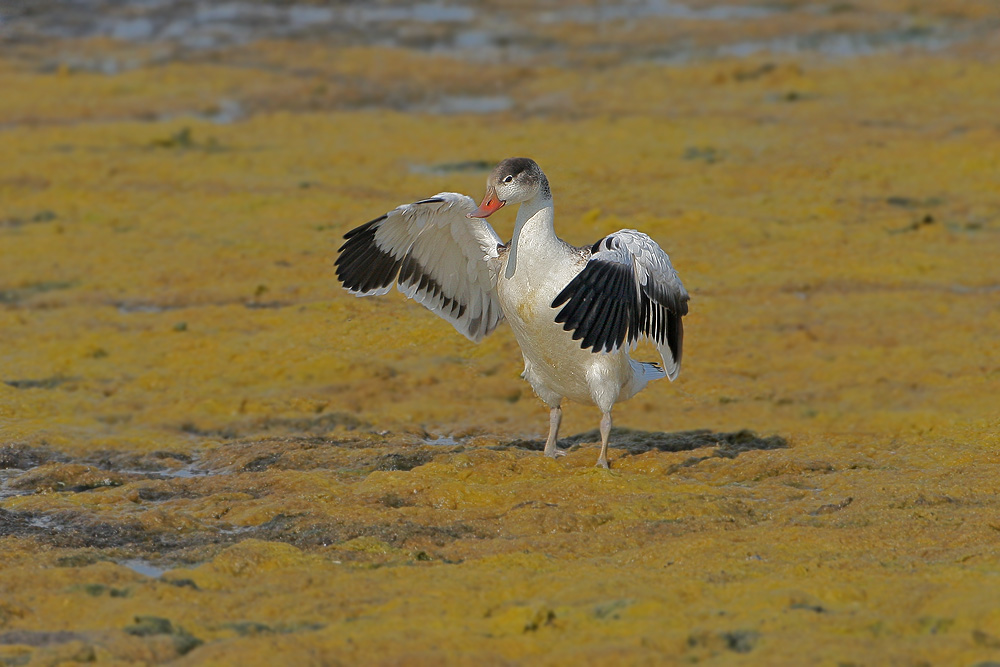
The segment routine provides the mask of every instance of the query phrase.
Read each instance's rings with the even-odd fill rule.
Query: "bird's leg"
[[[599,458],[596,465],[603,468],[608,469],[609,465],[607,458],[608,441],[612,425],[612,420],[611,411],[603,413],[600,425],[600,430],[602,442]]]
[[[564,456],[566,452],[557,448],[557,437],[561,422],[562,412],[561,406],[558,405],[550,408],[550,425],[549,432],[544,449],[544,455],[553,458]]]

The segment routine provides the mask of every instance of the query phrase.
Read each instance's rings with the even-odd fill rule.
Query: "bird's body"
[[[510,255],[509,251],[500,256],[500,275],[496,288],[501,308],[517,339],[525,361],[524,377],[543,401],[554,408],[562,397],[581,403],[593,403],[606,412],[617,401],[629,398],[645,385],[644,374],[633,366],[626,349],[597,353],[582,347],[555,319],[552,304],[561,291],[586,267],[591,254],[589,248],[576,248],[555,236],[550,207],[543,209],[525,222],[518,239],[517,270],[507,279],[505,274]]]
[[[401,207],[348,233],[337,262],[338,276],[346,288],[361,296],[384,293],[397,283],[399,289],[448,320],[468,338],[477,341],[507,319],[524,356],[524,378],[550,410],[550,427],[544,453],[553,457],[563,453],[556,448],[563,399],[595,404],[602,412],[602,447],[598,464],[606,467],[612,405],[634,395],[654,379],[678,375],[683,337],[681,319],[687,311],[688,296],[664,252],[644,233],[622,229],[589,247],[577,248],[559,239],[554,230],[553,202],[547,179],[535,163],[523,157],[502,161],[487,180],[487,196],[478,210],[470,198],[449,192]],[[484,219],[508,203],[520,203],[512,241],[504,245]],[[641,335],[653,340],[660,352],[664,366],[633,361],[627,352]]]

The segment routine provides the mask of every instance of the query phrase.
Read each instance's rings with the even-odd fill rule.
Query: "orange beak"
[[[494,187],[489,187],[481,204],[477,210],[467,214],[468,218],[484,218],[488,217],[504,206],[506,202],[497,198]]]

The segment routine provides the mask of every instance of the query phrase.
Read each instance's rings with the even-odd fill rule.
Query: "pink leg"
[[[550,427],[544,450],[544,455],[553,458],[564,456],[566,452],[557,448],[557,437],[561,422],[562,413],[561,406],[557,406],[550,409]]]
[[[600,426],[600,430],[602,442],[599,458],[596,465],[603,468],[608,469],[609,465],[607,458],[608,441],[612,425],[612,419],[610,411],[603,414]]]

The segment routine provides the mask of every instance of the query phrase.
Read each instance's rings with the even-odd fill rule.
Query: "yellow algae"
[[[239,577],[249,577],[258,576],[274,570],[285,570],[300,567],[314,558],[289,545],[278,543],[269,543],[248,539],[228,549],[211,561],[209,565],[203,566],[201,571],[206,571],[218,576]]]
[[[653,22],[542,26],[539,33],[570,47],[564,62],[475,63],[399,49],[260,42],[229,50],[220,59],[137,67],[111,76],[69,66],[38,68],[27,46],[1,63],[0,119],[0,662],[217,662],[410,663],[666,664],[683,662],[977,664],[1000,652],[996,396],[1000,394],[996,252],[1000,221],[1000,151],[992,103],[1000,93],[995,46],[826,60],[804,56],[699,59],[668,65],[585,47],[631,40],[632,54],[655,47],[667,29],[707,47],[725,41],[727,27]],[[536,157],[552,179],[561,235],[580,245],[622,227],[642,228],[664,245],[692,294],[683,373],[616,407],[612,444],[610,472],[594,469],[597,433],[574,439],[557,462],[540,456],[548,415],[522,380],[519,350],[505,327],[474,346],[432,314],[398,295],[358,300],[338,288],[332,264],[343,233],[393,207],[446,189],[480,195],[488,163],[516,153]],[[448,95],[509,95],[512,111],[484,116],[402,113]],[[848,10],[809,19],[817,32],[879,27],[879,13]],[[564,436],[597,428],[593,406],[565,406]],[[778,38],[793,18],[741,22],[747,41]],[[71,49],[98,58],[130,51],[119,43],[74,42]],[[936,25],[943,8],[914,9],[916,25]],[[979,17],[988,5],[954,2],[954,16]],[[512,215],[491,218],[501,236],[510,235]],[[217,123],[231,100],[239,112]]]

